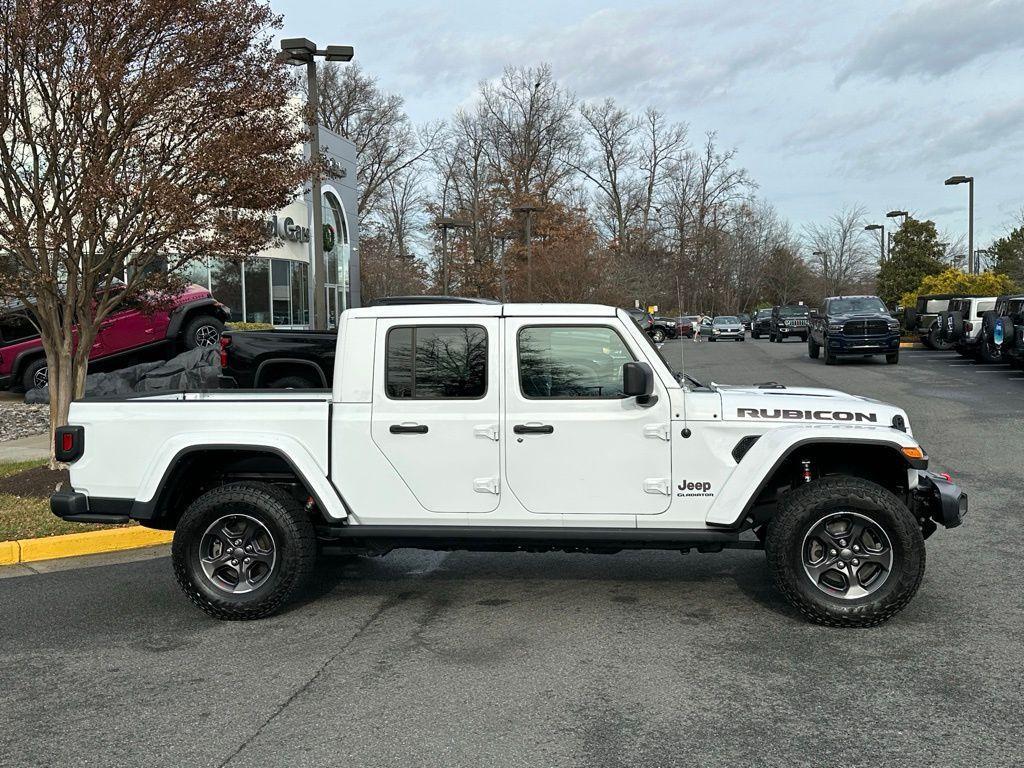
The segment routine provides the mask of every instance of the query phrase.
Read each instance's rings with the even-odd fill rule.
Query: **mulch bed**
[[[48,498],[55,490],[59,483],[69,484],[69,473],[65,470],[51,470],[45,466],[29,469],[0,479],[0,494],[8,494],[23,497],[32,497],[42,499]]]

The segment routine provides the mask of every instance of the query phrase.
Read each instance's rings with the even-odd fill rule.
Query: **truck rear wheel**
[[[213,618],[228,620],[256,619],[272,615],[300,593],[312,574],[317,557],[317,543],[314,528],[300,503],[280,488],[260,482],[240,482],[214,488],[196,499],[186,510],[176,528],[172,548],[172,559],[176,579],[190,600]]]
[[[768,564],[778,588],[801,613],[816,623],[832,626],[864,627],[878,625],[893,617],[909,603],[920,585],[925,569],[924,537],[912,513],[895,495],[877,484],[859,478],[838,476],[816,480],[782,496],[776,515],[769,524],[766,545]]]

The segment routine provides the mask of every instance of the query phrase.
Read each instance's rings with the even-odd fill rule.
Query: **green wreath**
[[[329,224],[323,224],[323,248],[325,252],[331,251],[335,247],[336,241],[336,234],[333,225]]]

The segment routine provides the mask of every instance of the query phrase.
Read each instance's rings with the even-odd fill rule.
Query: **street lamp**
[[[448,295],[449,287],[448,250],[447,242],[448,238],[448,233],[449,229],[470,228],[474,225],[471,221],[452,219],[454,218],[441,218],[436,221],[436,226],[442,231],[442,260],[441,264],[442,280],[442,295]]]
[[[503,303],[508,303],[508,288],[506,262],[506,255],[509,240],[516,239],[518,235],[513,232],[499,232],[494,235],[495,238],[501,241],[500,270],[500,282],[501,298]]]
[[[892,210],[886,213],[886,218],[901,218],[900,225],[900,229],[904,226],[909,215],[909,212],[905,210]],[[888,243],[887,247],[889,256],[891,257],[891,251],[894,237],[894,233],[890,230],[888,237]]]
[[[976,263],[975,265],[973,242],[974,216],[974,176],[968,176],[958,175],[947,178],[944,183],[946,185],[956,185],[966,183],[969,185],[969,207],[968,260],[968,272],[974,274],[978,272]]]
[[[532,221],[534,213],[543,211],[545,207],[535,204],[524,204],[512,208],[512,213],[525,213],[525,245],[527,260],[527,298],[532,300],[533,296],[532,249]]]
[[[867,231],[875,231],[880,230],[880,265],[884,263],[886,254],[885,247],[885,230],[884,225],[878,224],[870,224],[863,227]]]
[[[327,317],[326,286],[326,265],[323,248],[322,180],[318,165],[320,158],[320,142],[318,122],[318,110],[319,106],[316,61],[317,56],[330,61],[350,61],[355,54],[352,46],[330,45],[320,51],[314,42],[306,38],[289,38],[281,41],[281,51],[278,55],[278,61],[294,66],[306,65],[308,99],[307,118],[310,130],[310,155],[313,162],[311,196],[312,200],[313,258],[314,276],[313,295],[313,326],[315,330],[325,330]]]

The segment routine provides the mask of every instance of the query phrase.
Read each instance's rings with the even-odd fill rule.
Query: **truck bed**
[[[328,475],[328,438],[332,394],[328,390],[230,391],[145,394],[113,398],[88,398],[72,403],[69,423],[84,426],[87,437],[83,456],[70,467],[72,487],[99,498],[133,498],[143,502],[153,497],[162,478],[163,469],[178,455],[203,444],[242,450],[253,444],[274,445],[291,461],[310,467],[321,479]]]

